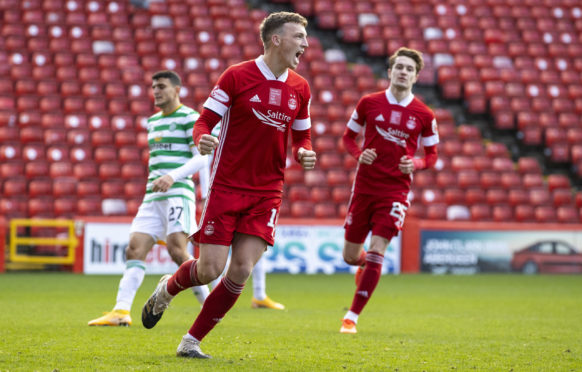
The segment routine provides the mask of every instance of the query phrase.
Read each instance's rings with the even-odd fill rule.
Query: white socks
[[[254,267],[252,272],[253,292],[253,297],[258,300],[261,301],[267,297],[266,292],[266,271],[264,261],[265,259],[263,255],[261,257]]]
[[[348,319],[352,321],[356,324],[357,324],[358,319],[359,315],[354,313],[355,312],[349,311],[348,311],[344,317],[344,319]]]
[[[120,281],[118,291],[116,303],[114,310],[125,310],[130,311],[137,291],[142,284],[145,274],[145,262],[140,260],[128,260],[122,277]]]
[[[194,295],[200,304],[203,305],[203,304],[205,300],[208,296],[210,292],[210,291],[207,285],[202,285],[200,286],[195,286],[191,288],[192,291]]]

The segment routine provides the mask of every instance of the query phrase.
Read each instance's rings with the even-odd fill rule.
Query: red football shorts
[[[363,243],[371,230],[373,235],[377,235],[390,240],[397,235],[402,226],[409,203],[405,198],[401,198],[360,194],[353,193],[351,197],[346,218],[344,225],[345,231],[345,239],[350,242],[357,243]]]
[[[282,200],[280,196],[263,196],[243,194],[215,189],[210,192],[204,208],[198,230],[192,237],[196,243],[213,244],[230,246],[234,236],[234,232],[242,233],[259,237],[266,241],[271,247],[274,243],[275,228]]]

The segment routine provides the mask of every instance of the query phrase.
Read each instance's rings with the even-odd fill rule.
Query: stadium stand
[[[138,7],[122,0],[0,0],[0,188],[0,213],[10,217],[37,216],[55,217],[104,213],[101,203],[113,197],[122,201],[129,215],[135,214],[147,175],[147,142],[143,122],[153,111],[149,89],[151,72],[162,69],[176,69],[184,79],[182,101],[199,109],[224,67],[262,53],[256,30],[266,11],[252,8],[242,0],[171,0],[150,2],[148,7]],[[575,189],[582,184],[582,37],[582,7],[574,0],[541,1],[513,0],[510,5],[494,0],[397,1],[295,0],[270,2],[292,8],[308,17],[316,29],[336,33],[340,46],[361,45],[362,54],[376,59],[388,57],[397,47],[405,45],[425,51],[426,65],[418,83],[438,92],[439,102],[433,103],[441,137],[437,167],[415,175],[413,203],[408,215],[432,219],[507,220],[572,223],[581,221],[582,195]],[[280,215],[295,217],[344,217],[356,163],[343,149],[341,138],[347,120],[360,96],[386,87],[387,81],[376,75],[369,64],[348,62],[345,52],[337,48],[326,49],[317,37],[309,36],[310,46],[297,70],[311,82],[313,100],[311,108],[314,146],[320,157],[317,169],[305,173],[294,164],[286,171],[287,197]],[[516,147],[497,139],[511,136]],[[463,111],[463,121],[456,121],[459,106]],[[488,124],[484,126],[471,122],[475,118]]]

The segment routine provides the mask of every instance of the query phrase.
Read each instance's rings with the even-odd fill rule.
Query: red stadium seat
[[[27,198],[13,197],[9,199],[4,198],[0,199],[0,214],[7,218],[23,218],[27,216]]]
[[[554,207],[555,206],[574,205],[574,199],[572,191],[570,189],[558,188],[559,189],[554,189],[551,193],[552,198]]]
[[[534,212],[535,221],[541,223],[557,222],[557,216],[556,209],[552,206],[539,206],[535,207]]]
[[[12,178],[18,176],[25,176],[24,166],[24,162],[20,159],[18,160],[4,161],[0,163],[0,179],[7,179]]]
[[[27,195],[27,182],[26,178],[22,177],[14,177],[5,180],[2,186],[2,195],[9,198],[16,196],[21,196],[23,197]]]
[[[104,143],[101,147],[97,147],[94,152],[94,159],[99,163],[105,163],[109,162],[114,161],[117,159],[117,150],[116,148],[112,146],[108,146]]]
[[[548,186],[550,191],[553,191],[557,189],[569,189],[571,188],[571,184],[570,180],[568,176],[564,174],[550,174],[552,175],[548,175],[547,180]]]
[[[448,171],[439,171],[436,175],[436,185],[441,188],[451,187],[453,185],[457,185],[457,174],[456,172]]]
[[[471,220],[476,221],[487,221],[491,220],[492,216],[491,212],[491,208],[489,205],[483,204],[476,204],[469,207],[470,210]]]
[[[90,161],[86,161],[75,164],[73,168],[73,174],[75,178],[80,180],[87,179],[92,179],[98,175],[97,167],[97,163]]]
[[[77,184],[77,180],[72,177],[61,177],[53,179],[53,185],[52,190],[53,196],[58,197],[70,197],[76,195]]]
[[[141,159],[141,152],[139,148],[134,146],[127,146],[119,149],[118,155],[119,161],[123,163],[134,162],[139,162]]]
[[[351,188],[346,186],[337,186],[332,189],[331,196],[332,200],[337,203],[347,203],[349,200],[351,196]]]
[[[69,177],[73,175],[73,164],[68,161],[63,161],[61,162],[55,162],[50,164],[49,173],[50,177],[52,178],[65,177]]]
[[[558,223],[580,223],[581,221],[579,213],[577,209],[570,205],[559,206],[556,210],[556,215]]]
[[[55,199],[54,198],[53,209],[55,216],[60,217],[71,218],[75,216],[76,210],[76,206],[77,202],[75,198],[71,197],[65,197],[67,196]]]
[[[147,168],[140,162],[132,162],[128,163],[122,164],[120,176],[125,180],[140,179],[144,179],[144,182],[147,175]]]
[[[118,198],[123,195],[124,189],[124,183],[120,181],[114,180],[108,180],[110,181],[105,181],[101,183],[101,194],[102,198]]]
[[[107,162],[99,165],[98,170],[98,174],[100,179],[103,180],[115,179],[120,177],[121,175],[121,168],[119,163],[115,162]]]
[[[82,180],[77,183],[76,190],[76,194],[81,197],[92,196],[100,196],[100,185],[98,180],[92,178],[90,179]]]
[[[98,197],[85,197],[87,198],[82,198],[77,201],[76,209],[79,215],[84,216],[98,216],[102,215],[101,203],[101,199]]]
[[[341,169],[343,170],[331,170],[327,172],[327,184],[331,186],[348,184],[349,183],[349,179],[348,174],[345,170]]]
[[[422,192],[415,199],[422,203],[422,204],[427,205],[433,203],[441,203],[444,201],[444,197],[442,191],[438,189],[434,188],[429,188],[422,190]]]
[[[483,189],[490,189],[488,188],[499,186],[501,182],[501,176],[502,175],[497,172],[489,171],[485,171],[480,173],[480,184]]]
[[[532,205],[537,206],[543,205],[547,205],[551,204],[551,197],[549,191],[545,188],[533,188],[528,191],[529,195],[529,200]]]
[[[455,205],[464,204],[465,202],[465,195],[464,191],[456,187],[453,186],[445,189],[443,194],[444,202],[448,205]]]
[[[538,187],[542,187],[544,186],[544,182],[543,177],[541,173],[527,173],[522,175],[522,182],[524,187],[530,189],[528,188]]]
[[[462,170],[458,172],[458,183],[459,187],[466,189],[467,188],[474,187],[478,187],[479,185],[479,175],[477,171],[473,170]]]
[[[511,221],[513,218],[513,210],[510,205],[505,205],[501,204],[503,205],[496,205],[492,206],[492,220],[496,222],[504,222]]]
[[[291,217],[298,218],[307,218],[314,217],[314,206],[312,202],[308,201],[298,201],[291,204],[290,213]]]
[[[447,218],[447,208],[446,204],[442,203],[434,203],[436,204],[431,204],[426,207],[426,218],[433,220],[446,220]]]
[[[502,143],[492,142],[490,142],[486,144],[486,154],[491,157],[508,157],[509,155],[509,150],[508,150],[506,145]]]
[[[141,197],[145,194],[146,188],[146,184],[145,180],[140,180],[138,181],[128,181],[124,182],[123,191],[123,196],[129,199]]]
[[[341,155],[336,152],[330,152],[326,153],[321,153],[318,157],[318,164],[321,168],[325,170],[330,169],[341,168],[343,164],[343,160]]]
[[[44,196],[45,197],[35,197],[28,199],[28,207],[27,205],[28,212],[28,216],[33,217],[44,217],[53,218],[53,202],[52,198]]]
[[[291,202],[302,201],[306,201],[310,200],[310,191],[308,187],[304,185],[294,185],[289,187],[288,195],[289,199]]]
[[[513,161],[509,158],[494,158],[492,165],[492,169],[496,171],[506,172],[510,172],[514,170],[514,166]]]
[[[521,205],[517,205],[515,208],[514,213],[514,217],[517,222],[533,222],[535,219],[534,211],[534,207],[528,204],[523,204]]]
[[[507,190],[503,189],[495,188],[491,188],[493,189],[488,189],[486,192],[486,201],[489,205],[493,206],[501,204],[504,204],[508,202],[508,195]]]
[[[320,187],[315,187],[311,188],[310,193],[310,200],[317,203],[329,201],[331,198],[331,192],[329,188],[325,186],[318,186]]]
[[[44,177],[48,176],[49,172],[49,163],[44,160],[37,160],[26,163],[25,168],[25,174],[27,178]]]
[[[468,156],[457,155],[452,157],[451,162],[451,166],[454,171],[467,170],[474,169],[473,165],[472,158]]]
[[[336,204],[328,202],[321,202],[323,203],[319,203],[315,204],[313,213],[316,218],[336,218],[338,217],[338,213],[337,209]]]

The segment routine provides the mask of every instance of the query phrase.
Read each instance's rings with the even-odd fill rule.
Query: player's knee
[[[197,263],[197,276],[201,283],[209,283],[220,276],[224,270],[224,266],[217,262],[210,262],[203,265]]]
[[[143,248],[138,245],[133,244],[129,244],[127,248],[126,249],[126,260],[144,260],[146,255],[147,255],[147,250],[145,253]]]
[[[347,241],[345,241],[343,252],[343,257],[345,262],[350,265],[354,265],[358,264],[359,259],[362,251],[363,251],[363,245],[361,244],[354,243]]]
[[[359,254],[354,254],[353,252],[346,250],[344,250],[343,253],[343,257],[345,262],[350,265],[354,265],[357,264],[359,258]]]

